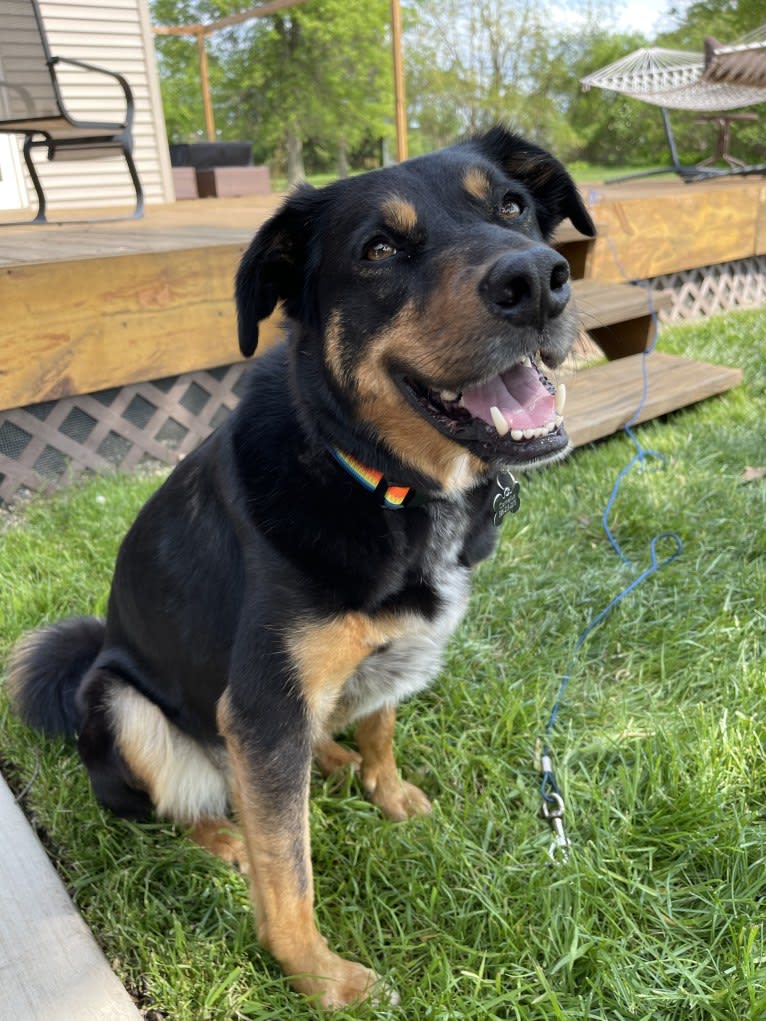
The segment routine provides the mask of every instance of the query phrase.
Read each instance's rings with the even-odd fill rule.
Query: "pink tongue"
[[[497,406],[504,416],[510,428],[522,429],[534,429],[543,427],[555,418],[555,398],[541,382],[535,368],[518,364],[512,369],[478,386],[463,390],[463,403],[470,413],[489,424],[493,424],[490,407]]]

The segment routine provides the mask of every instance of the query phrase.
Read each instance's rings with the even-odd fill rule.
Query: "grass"
[[[634,574],[620,564],[603,536],[599,518],[615,476],[633,451],[623,436],[579,451],[567,463],[523,480],[521,512],[504,523],[501,548],[478,572],[471,613],[452,642],[442,678],[430,692],[402,708],[397,744],[403,773],[422,785],[436,803],[433,816],[402,825],[387,823],[362,799],[354,781],[314,782],[311,821],[320,925],[330,944],[391,976],[403,999],[398,1012],[361,1006],[338,1017],[544,1021],[756,1021],[766,1018],[766,747],[765,700],[766,482],[742,480],[745,467],[766,465],[765,313],[752,311],[662,331],[661,349],[743,367],[746,382],[735,391],[639,429],[642,442],[667,456],[666,468],[627,479],[611,522],[637,569],[647,565],[650,537],[671,528],[684,539],[684,553],[612,612],[579,654],[552,745],[574,847],[569,862],[552,868],[545,853],[551,836],[541,821],[533,749],[580,630]],[[79,908],[120,976],[151,1017],[185,1021],[315,1017],[314,1011],[291,993],[274,963],[255,943],[244,880],[185,841],[165,822],[135,826],[106,815],[96,805],[72,747],[33,735],[10,716],[0,691],[0,756],[6,774],[54,858]],[[103,611],[116,544],[156,479],[97,479],[52,499],[34,501],[0,536],[0,659],[22,631],[61,614]]]

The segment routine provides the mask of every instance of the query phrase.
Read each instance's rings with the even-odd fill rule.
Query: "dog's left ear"
[[[577,188],[564,166],[548,152],[500,126],[496,126],[485,134],[474,139],[474,143],[483,155],[502,166],[508,175],[521,181],[529,188],[537,204],[537,217],[545,239],[550,238],[556,226],[565,218],[569,218],[575,227],[583,234],[592,237],[596,236],[596,229]]]
[[[257,347],[260,321],[270,315],[280,300],[284,302],[287,314],[298,318],[304,291],[306,261],[318,204],[316,190],[307,184],[297,189],[285,202],[275,215],[260,228],[242,259],[236,275],[235,293],[237,309],[239,344],[242,355],[250,357]]]

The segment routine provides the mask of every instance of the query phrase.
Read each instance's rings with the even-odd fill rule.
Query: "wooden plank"
[[[163,253],[18,267],[4,271],[4,308],[17,311],[0,318],[0,409],[232,363],[238,359],[232,279],[244,247],[243,243]],[[260,351],[266,348],[278,334],[278,315],[262,324]]]
[[[637,421],[644,422],[726,391],[742,381],[742,370],[697,361],[656,351],[648,355],[638,354],[583,369],[570,376],[565,376],[567,395],[565,426],[574,446],[581,446],[617,432],[632,418],[641,400],[643,389],[643,363],[645,358],[648,372],[648,395]]]
[[[140,1021],[141,1016],[124,988],[111,970],[107,961],[69,897],[62,883],[4,781],[0,776],[0,970],[2,993],[0,1012],[4,1018],[35,1021],[61,1021],[68,1018],[84,1021]]]
[[[687,184],[679,189],[660,191],[641,190],[643,182],[633,182],[629,190],[626,185],[594,188],[591,194],[591,213],[604,223],[607,236],[597,240],[590,273],[602,280],[639,280],[673,272],[746,258],[763,251],[762,239],[757,241],[757,219],[759,215],[762,183],[752,178],[739,180],[735,183],[716,181]]]
[[[756,241],[755,246],[757,255],[766,253],[766,183],[761,188],[759,194],[759,204],[757,212],[756,227]]]
[[[593,279],[575,280],[572,285],[576,306],[585,327],[588,331],[642,317],[670,306],[672,299],[668,294],[636,285],[608,282]]]

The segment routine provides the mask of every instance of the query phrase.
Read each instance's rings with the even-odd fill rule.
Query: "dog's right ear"
[[[317,191],[309,185],[303,185],[289,197],[275,215],[260,228],[242,259],[237,272],[235,291],[237,311],[239,344],[242,355],[250,357],[257,347],[260,321],[270,315],[280,300],[285,302],[287,313],[297,314],[297,305],[303,294],[308,245],[313,234],[313,223],[318,208]]]

